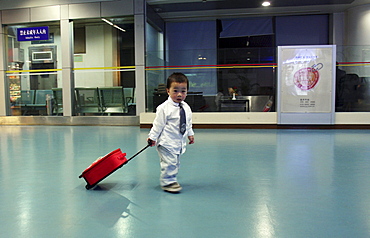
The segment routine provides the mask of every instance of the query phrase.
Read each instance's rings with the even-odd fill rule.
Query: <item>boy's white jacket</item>
[[[186,119],[186,132],[182,135],[180,132],[179,124],[180,124],[180,111],[179,103],[174,102],[169,96],[166,101],[157,107],[156,116],[153,123],[153,127],[151,129],[148,137],[152,140],[156,141],[156,146],[160,145],[164,147],[173,153],[177,154],[184,153],[186,149],[187,137],[189,136],[193,136],[194,134],[192,127],[192,112],[190,106],[186,102],[182,102],[183,107],[185,111]]]

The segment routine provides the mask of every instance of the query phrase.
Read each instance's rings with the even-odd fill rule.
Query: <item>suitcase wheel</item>
[[[84,187],[88,190],[94,187],[95,186],[88,185],[88,184]]]

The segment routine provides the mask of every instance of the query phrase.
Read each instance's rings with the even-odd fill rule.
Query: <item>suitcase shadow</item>
[[[113,227],[117,222],[120,219],[129,217],[131,215],[128,207],[131,203],[131,201],[125,197],[111,190],[114,186],[114,184],[108,184],[106,183],[102,185],[98,185],[92,189],[93,191],[91,198],[91,202],[94,209],[91,210],[91,217],[99,223],[105,226],[109,227]]]

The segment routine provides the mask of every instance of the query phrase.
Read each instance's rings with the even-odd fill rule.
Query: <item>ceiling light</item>
[[[270,6],[271,3],[267,1],[266,1],[262,3],[262,7],[263,6],[265,7]]]
[[[115,25],[113,23],[104,18],[102,18],[103,21],[112,26]]]
[[[113,25],[113,27],[117,28],[117,29],[122,31],[125,32],[127,31],[123,29],[116,25]]]
[[[122,32],[126,32],[127,31],[114,24],[108,20],[104,18],[102,18],[103,21],[112,26],[119,30],[124,31]]]

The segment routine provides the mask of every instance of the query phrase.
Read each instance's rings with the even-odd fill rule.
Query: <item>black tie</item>
[[[185,133],[186,129],[186,120],[185,111],[181,104],[181,103],[179,104],[180,110],[180,133],[183,134]]]

